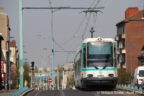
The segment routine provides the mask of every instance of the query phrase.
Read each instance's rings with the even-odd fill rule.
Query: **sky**
[[[100,1],[97,5],[97,7],[104,7],[104,9],[99,9],[103,12],[96,13],[98,14],[86,14],[81,11],[85,11],[83,10],[55,10],[53,16],[53,34],[55,41],[54,45],[55,51],[76,51],[80,46],[82,42],[82,36],[84,33],[84,38],[86,38],[90,37],[90,32],[89,32],[91,27],[94,27],[95,32],[94,33],[94,37],[113,38],[115,37],[116,33],[116,24],[125,18],[125,10],[129,7],[138,7],[140,11],[141,10],[143,9],[144,4],[144,0],[99,0]],[[50,10],[45,9],[43,10],[32,10],[26,9],[24,10],[23,11],[23,34],[24,56],[24,60],[30,63],[30,62],[34,61],[37,67],[41,67],[45,68],[48,67],[48,55],[51,54],[51,45],[52,45],[51,41],[52,37],[51,26],[51,15],[52,17]],[[98,0],[27,0],[23,0],[23,7],[29,6],[30,7],[50,7],[50,5],[49,1],[51,1],[52,6],[57,7],[94,7],[96,4]],[[18,48],[19,46],[19,28],[18,7],[18,0],[0,0],[0,7],[4,8],[4,13],[8,14],[11,31],[11,36],[13,36],[17,43]],[[73,62],[75,53],[59,52],[55,52],[54,59],[54,64],[55,66],[64,64],[67,62]]]

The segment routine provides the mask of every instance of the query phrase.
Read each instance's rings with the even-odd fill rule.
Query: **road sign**
[[[48,81],[50,83],[52,83],[52,78],[49,78]]]

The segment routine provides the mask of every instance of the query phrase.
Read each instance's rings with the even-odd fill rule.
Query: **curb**
[[[144,93],[139,91],[133,90],[122,88],[115,88],[121,90],[132,91],[138,94],[144,95]]]
[[[24,96],[30,92],[34,90],[33,88],[31,89],[26,91],[21,94],[20,96]]]

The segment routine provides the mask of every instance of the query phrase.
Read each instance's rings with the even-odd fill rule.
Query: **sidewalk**
[[[15,89],[11,90],[7,90],[9,91],[5,90],[0,90],[0,96],[11,96],[9,95],[17,90],[18,89]]]

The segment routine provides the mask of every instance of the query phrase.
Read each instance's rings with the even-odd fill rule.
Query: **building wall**
[[[8,34],[9,28],[8,30],[9,26],[7,13],[6,15],[2,10],[2,9],[1,7],[0,16],[0,34],[1,32],[4,39],[2,42],[2,49],[3,49],[7,50],[8,48],[8,43],[7,45],[8,38]]]
[[[4,13],[4,9],[2,8],[0,8],[0,34],[1,32],[4,39],[2,42],[2,48],[3,56],[2,60],[4,60],[4,72],[6,72],[5,79],[6,82],[8,78],[7,79],[7,74],[8,76],[6,69],[7,71],[7,63],[6,65],[7,61],[7,57],[6,53],[8,50],[8,41],[7,43],[8,39],[9,34],[8,36],[9,28],[9,26],[8,15]],[[6,85],[5,86],[6,88]]]
[[[16,47],[10,47],[11,54],[10,55],[10,61],[14,63],[16,66]]]
[[[6,63],[7,57],[6,53],[8,50],[8,42],[7,44],[8,38],[8,34],[9,28],[8,30],[9,26],[8,22],[8,18],[7,14],[4,13],[4,9],[2,8],[0,8],[0,34],[1,32],[4,39],[2,42],[2,46],[3,58],[1,59],[6,60],[4,62],[5,66],[6,67]],[[6,69],[5,67],[4,70],[5,69],[4,71],[6,72]]]
[[[132,68],[134,73],[135,68],[138,66],[138,61],[137,57],[139,53],[140,55],[141,51],[142,46],[143,48],[144,42],[144,21],[132,21],[128,23],[126,23],[126,45],[130,44],[132,46],[126,47],[126,64],[127,70],[129,73],[131,69],[129,68],[131,68],[130,59],[130,55],[132,54],[132,65],[133,67]],[[132,53],[131,52],[132,50]]]

